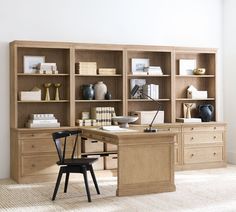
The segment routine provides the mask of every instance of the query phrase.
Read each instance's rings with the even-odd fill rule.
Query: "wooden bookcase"
[[[11,177],[18,182],[33,182],[54,179],[57,170],[54,165],[56,156],[54,148],[46,148],[52,144],[51,133],[63,129],[76,129],[76,119],[81,118],[81,111],[89,111],[94,107],[114,107],[117,115],[129,115],[131,111],[150,110],[156,110],[158,104],[148,99],[132,99],[130,95],[130,79],[145,79],[148,84],[159,84],[159,100],[161,107],[165,112],[164,124],[158,125],[159,129],[174,132],[177,136],[175,148],[175,162],[177,170],[188,169],[218,167],[226,166],[225,147],[225,138],[226,124],[218,122],[218,116],[216,85],[216,49],[210,49],[156,46],[125,45],[89,44],[54,42],[24,41],[12,41],[10,45],[10,62],[11,68],[10,72],[11,102]],[[176,118],[183,117],[183,103],[211,104],[215,107],[213,121],[208,123],[184,124],[175,122]],[[19,92],[30,90],[35,86],[41,88],[43,100],[45,96],[44,83],[49,83],[61,83],[59,101],[19,101]],[[59,74],[24,74],[23,56],[45,56],[45,62],[57,63]],[[61,124],[60,128],[31,129],[24,127],[31,113],[53,113]],[[103,81],[112,95],[112,100],[84,100],[82,96],[82,84],[94,84],[99,81]],[[131,58],[149,58],[151,66],[160,66],[163,72],[161,76],[145,75],[134,75],[131,71]],[[76,72],[74,64],[79,62],[97,62],[97,68],[116,68],[116,75],[82,75]],[[206,68],[206,75],[191,75],[183,76],[179,74],[179,59],[196,59],[197,67]],[[189,85],[194,85],[198,90],[208,90],[208,98],[195,100],[187,99],[186,90]],[[77,155],[88,156],[94,154],[106,156],[115,153],[115,149],[110,149],[105,145],[100,152],[89,153],[79,147]],[[51,100],[55,95],[55,89],[52,85],[50,89]],[[193,112],[192,116],[197,118],[197,113]],[[109,167],[105,162],[104,167]],[[201,155],[202,151],[206,155]]]

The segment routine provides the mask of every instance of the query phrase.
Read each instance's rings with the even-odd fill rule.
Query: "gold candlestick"
[[[44,83],[44,86],[46,89],[45,101],[50,101],[50,95],[49,88],[51,85],[51,83]]]
[[[54,83],[54,85],[56,88],[55,100],[58,101],[60,100],[59,89],[60,86],[61,88],[61,83]]]

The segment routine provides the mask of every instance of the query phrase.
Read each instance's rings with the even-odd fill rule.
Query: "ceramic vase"
[[[105,99],[105,95],[107,92],[107,86],[101,81],[99,82],[97,82],[94,87],[95,95],[95,100],[103,100]]]
[[[91,84],[86,84],[88,85],[83,85],[83,92],[82,90],[83,95],[83,99],[88,100],[92,100],[94,97],[94,92],[93,85]]]
[[[204,105],[199,105],[198,108],[199,115],[203,122],[207,122],[211,121],[211,120],[213,116],[214,107],[210,104],[206,104]]]

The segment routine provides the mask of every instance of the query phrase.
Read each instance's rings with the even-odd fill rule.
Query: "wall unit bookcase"
[[[225,166],[226,162],[225,149],[225,123],[218,123],[216,97],[216,49],[209,49],[155,46],[121,45],[86,44],[74,43],[26,41],[14,41],[10,43],[11,77],[11,125],[11,177],[18,182],[33,182],[47,180],[54,178],[57,170],[54,165],[56,156],[55,150],[51,146],[51,133],[59,130],[76,128],[76,119],[81,118],[81,111],[89,111],[94,107],[114,107],[117,115],[129,115],[131,111],[148,110],[156,110],[158,104],[148,99],[132,99],[130,95],[130,79],[145,79],[148,84],[159,84],[159,101],[162,108],[165,112],[164,123],[157,126],[167,131],[175,132],[177,136],[175,150],[175,163],[178,170],[187,169],[217,167]],[[190,124],[175,123],[176,118],[183,117],[183,103],[191,103],[198,105],[210,103],[215,108],[213,122]],[[57,63],[59,74],[24,74],[23,56],[45,56],[45,62]],[[61,124],[60,128],[31,129],[24,126],[30,115],[34,113],[53,113]],[[82,84],[94,84],[99,81],[103,81],[112,95],[112,100],[84,100],[82,96]],[[157,76],[151,75],[134,75],[131,70],[131,58],[148,58],[151,66],[160,66],[164,74]],[[110,75],[83,75],[74,70],[77,62],[97,62],[97,68],[116,68],[116,74]],[[179,75],[179,59],[195,59],[198,67],[206,68],[206,75]],[[19,91],[30,91],[35,86],[42,89],[42,101],[19,101]],[[208,99],[187,99],[186,90],[189,85],[194,85],[198,90],[208,90]],[[55,96],[55,89],[52,84],[50,91],[51,101],[45,101],[45,92],[44,83],[61,83],[60,92],[60,101],[53,100]],[[103,156],[116,153],[114,149],[103,146],[100,152],[94,152]],[[79,155],[90,156],[90,152],[79,147],[77,151]],[[197,113],[193,111],[192,116],[197,118]],[[104,162],[104,167],[111,167]],[[204,155],[200,154],[205,151]]]

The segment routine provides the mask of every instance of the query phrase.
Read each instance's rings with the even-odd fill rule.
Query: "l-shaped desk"
[[[107,131],[96,128],[79,127],[82,132],[82,137],[95,139],[107,143],[118,145],[118,171],[117,175],[118,179],[116,196],[123,196],[153,193],[157,193],[175,191],[174,174],[174,150],[175,134],[170,132],[160,131],[156,133],[144,133],[140,128],[130,127],[129,129],[122,131]]]

